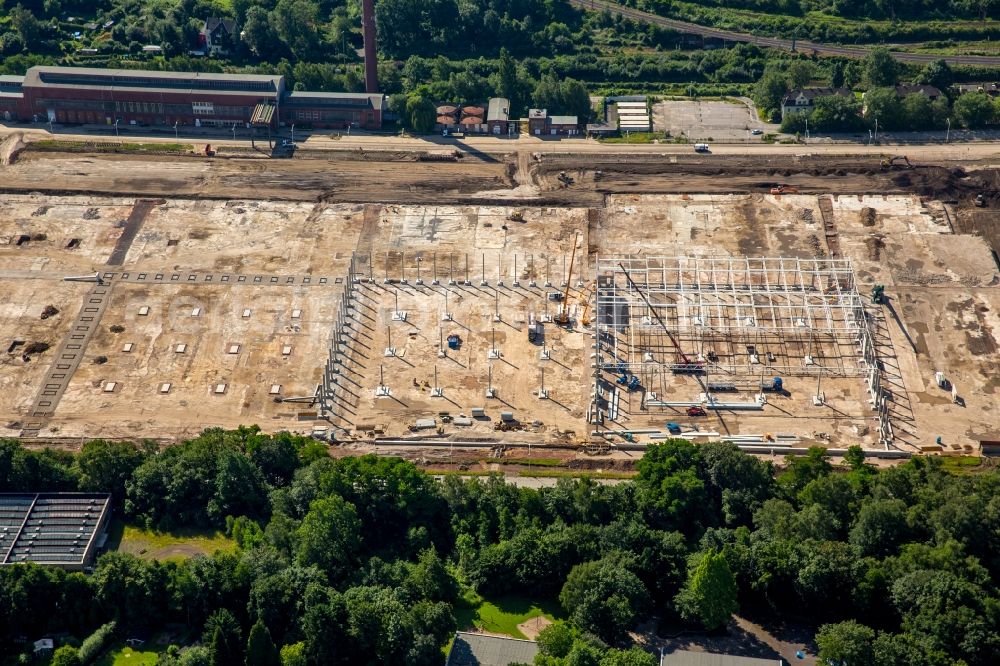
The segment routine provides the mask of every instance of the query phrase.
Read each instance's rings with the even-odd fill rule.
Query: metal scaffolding
[[[604,373],[638,375],[647,389],[668,392],[672,375],[697,374],[710,396],[714,387],[731,391],[758,390],[767,376],[804,377],[854,377],[866,380],[873,408],[881,415],[882,396],[872,338],[850,260],[838,258],[790,258],[629,256],[596,258],[596,353],[593,416],[600,420],[609,411],[601,405],[614,390]],[[891,439],[891,429],[880,415],[882,440]]]

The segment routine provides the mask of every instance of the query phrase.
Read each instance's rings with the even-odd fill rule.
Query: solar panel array
[[[36,494],[0,494],[0,563],[36,562],[40,564],[83,565],[89,554],[98,529],[102,526],[109,504],[110,494],[53,493]]]

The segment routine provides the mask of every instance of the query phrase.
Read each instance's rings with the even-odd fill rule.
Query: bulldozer
[[[880,162],[880,166],[883,171],[894,169],[911,169],[914,167],[906,155],[898,155],[887,158],[882,158]]]

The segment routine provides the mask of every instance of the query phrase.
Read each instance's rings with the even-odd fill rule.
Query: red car
[[[705,409],[699,406],[692,406],[687,409],[687,415],[690,417],[696,417],[707,416],[707,413]]]

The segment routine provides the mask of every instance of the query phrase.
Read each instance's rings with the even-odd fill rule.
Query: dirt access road
[[[0,166],[0,191],[12,193],[92,194],[219,199],[266,198],[276,200],[363,203],[508,204],[518,202],[535,206],[603,207],[606,195],[629,193],[765,193],[779,182],[794,185],[803,193],[835,193],[908,192],[951,199],[967,198],[981,191],[995,194],[998,187],[995,168],[966,174],[963,169],[920,164],[911,170],[882,171],[877,157],[843,156],[735,156],[722,162],[711,156],[682,155],[666,159],[650,154],[625,155],[513,154],[500,159],[468,157],[448,162],[415,162],[413,158],[369,152],[363,156],[316,152],[322,158],[277,160],[175,156],[22,152],[11,166]]]
[[[860,58],[866,57],[870,51],[866,48],[829,45],[800,40],[794,41],[794,49],[792,40],[769,37],[764,37],[701,26],[697,24],[665,18],[651,13],[626,7],[614,2],[608,2],[604,0],[569,0],[571,4],[581,9],[590,10],[610,11],[639,22],[649,23],[674,30],[681,33],[694,34],[730,41],[752,43],[761,46],[806,52],[814,51],[820,55],[841,56]],[[934,54],[921,54],[901,52],[893,52],[893,57],[904,62],[925,63],[942,58],[952,65],[965,65],[996,66],[1000,65],[1000,57],[984,56],[945,56]]]

